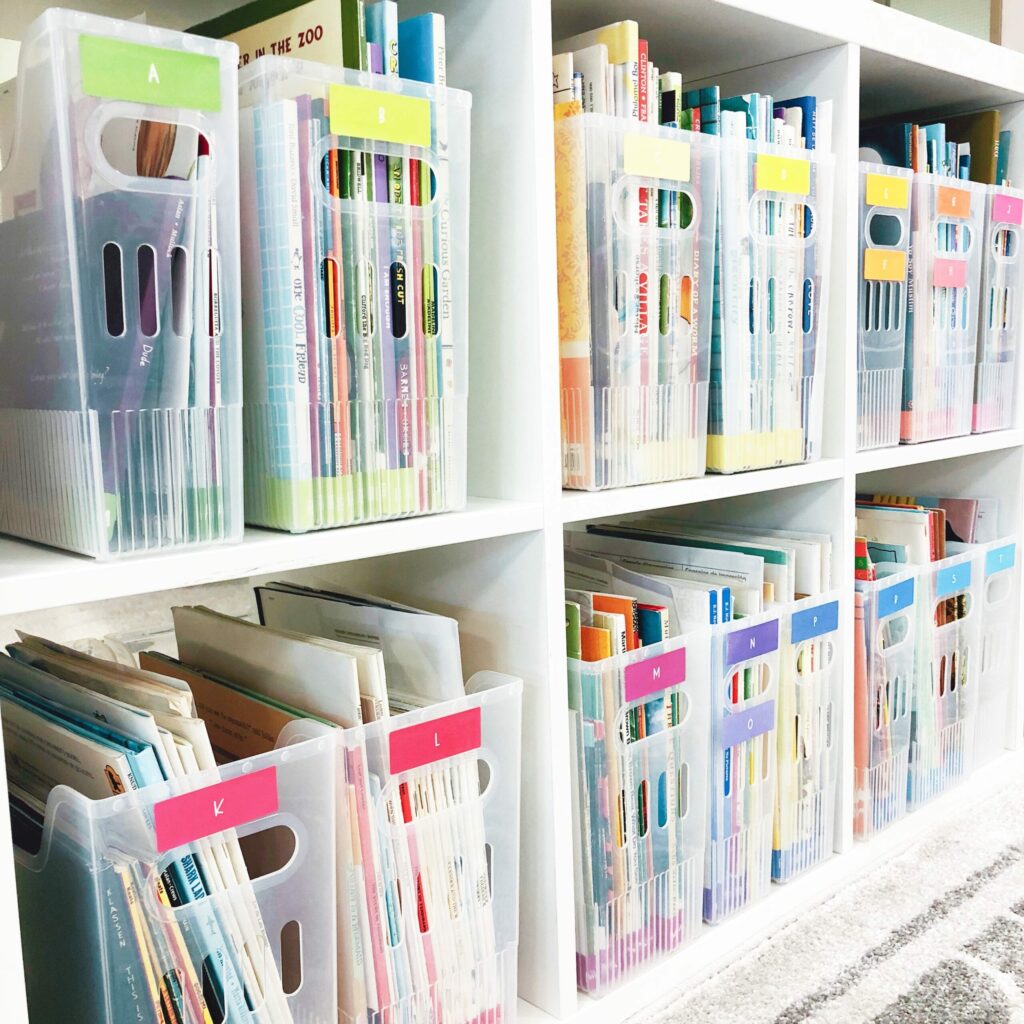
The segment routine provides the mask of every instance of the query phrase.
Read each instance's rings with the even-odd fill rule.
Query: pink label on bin
[[[1015,225],[1021,225],[1024,220],[1024,198],[1003,194],[997,194],[993,197],[992,208],[992,218],[993,222]]]
[[[933,267],[933,287],[945,287],[962,288],[966,286],[967,264],[965,260],[936,258]]]
[[[391,732],[389,748],[391,773],[396,774],[479,748],[481,744],[481,709],[476,707],[443,718],[435,719]]]
[[[625,697],[627,702],[635,701],[686,681],[686,651],[684,647],[657,656],[627,665],[624,672]]]
[[[276,813],[279,807],[276,767],[271,767],[162,801],[154,806],[154,821],[157,849],[160,853]]]

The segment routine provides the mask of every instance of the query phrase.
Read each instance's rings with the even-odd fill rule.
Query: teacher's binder
[[[908,278],[908,251],[910,242],[911,170],[861,162],[859,166],[859,242],[860,262],[858,279],[857,450],[893,446],[899,444]]]
[[[705,467],[708,364],[713,290],[713,246],[718,177],[718,141],[710,136],[598,114],[558,116],[555,124],[563,486],[591,490],[703,475]]]
[[[242,528],[240,319],[238,258],[236,77],[237,47],[162,29],[62,10],[49,10],[28,29],[19,54],[16,137],[9,161],[0,172],[0,424],[0,531],[99,557],[240,538]]]
[[[1000,186],[993,186],[988,190],[983,255],[972,431],[976,433],[1009,428],[1013,425],[1018,368],[1017,359],[1021,322],[1019,306],[1023,284],[1021,250],[1024,213],[1024,192]]]

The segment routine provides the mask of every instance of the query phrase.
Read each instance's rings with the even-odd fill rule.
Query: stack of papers
[[[266,754],[282,744],[337,735],[339,773],[336,793],[338,905],[329,899],[332,932],[336,929],[338,993],[330,998],[350,1020],[371,1020],[390,1013],[469,1024],[501,1011],[504,997],[479,768],[481,706],[465,699],[456,620],[377,598],[274,583],[257,588],[260,624],[201,607],[173,608],[178,658],[143,651],[139,668],[104,661],[40,638],[23,636],[0,661],[0,692],[12,816],[17,843],[31,855],[40,849],[48,798],[55,785],[71,786],[94,801],[170,779],[184,780],[222,765]],[[235,833],[174,849],[174,859],[156,880],[128,856],[116,870],[124,887],[123,906],[182,906],[222,892],[231,894],[189,925],[203,934],[176,938],[144,912],[135,916],[130,951],[124,954],[153,985],[133,989],[141,1019],[173,1022],[214,1020],[259,1021],[290,1024],[293,1019]],[[423,708],[458,700],[454,712],[424,719]],[[245,847],[250,866],[267,861],[266,852]],[[196,956],[196,950],[223,951],[222,958]],[[118,974],[113,984],[128,986],[127,975]],[[395,719],[413,711],[405,728]]]

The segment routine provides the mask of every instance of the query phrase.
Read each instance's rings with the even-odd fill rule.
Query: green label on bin
[[[96,97],[211,112],[220,111],[220,61],[214,56],[148,46],[106,37],[83,35],[79,37],[79,52],[83,93]]]
[[[330,130],[332,134],[423,147],[430,146],[431,120],[430,104],[427,99],[354,86],[331,84],[329,95]]]

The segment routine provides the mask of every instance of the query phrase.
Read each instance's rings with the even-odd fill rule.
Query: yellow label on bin
[[[909,178],[879,174],[867,174],[865,182],[865,201],[870,206],[883,207],[897,209],[907,209],[909,200]]]
[[[624,169],[627,174],[686,182],[690,181],[690,143],[639,134],[627,134],[624,138]]]
[[[906,276],[906,255],[903,251],[884,249],[868,249],[864,251],[863,280],[896,281],[904,281]]]
[[[776,191],[808,196],[810,190],[810,161],[803,159],[777,156],[766,154],[757,154],[755,187],[762,191]]]
[[[430,103],[427,99],[349,85],[331,84],[329,94],[329,113],[331,134],[428,148],[431,141],[431,114]]]

